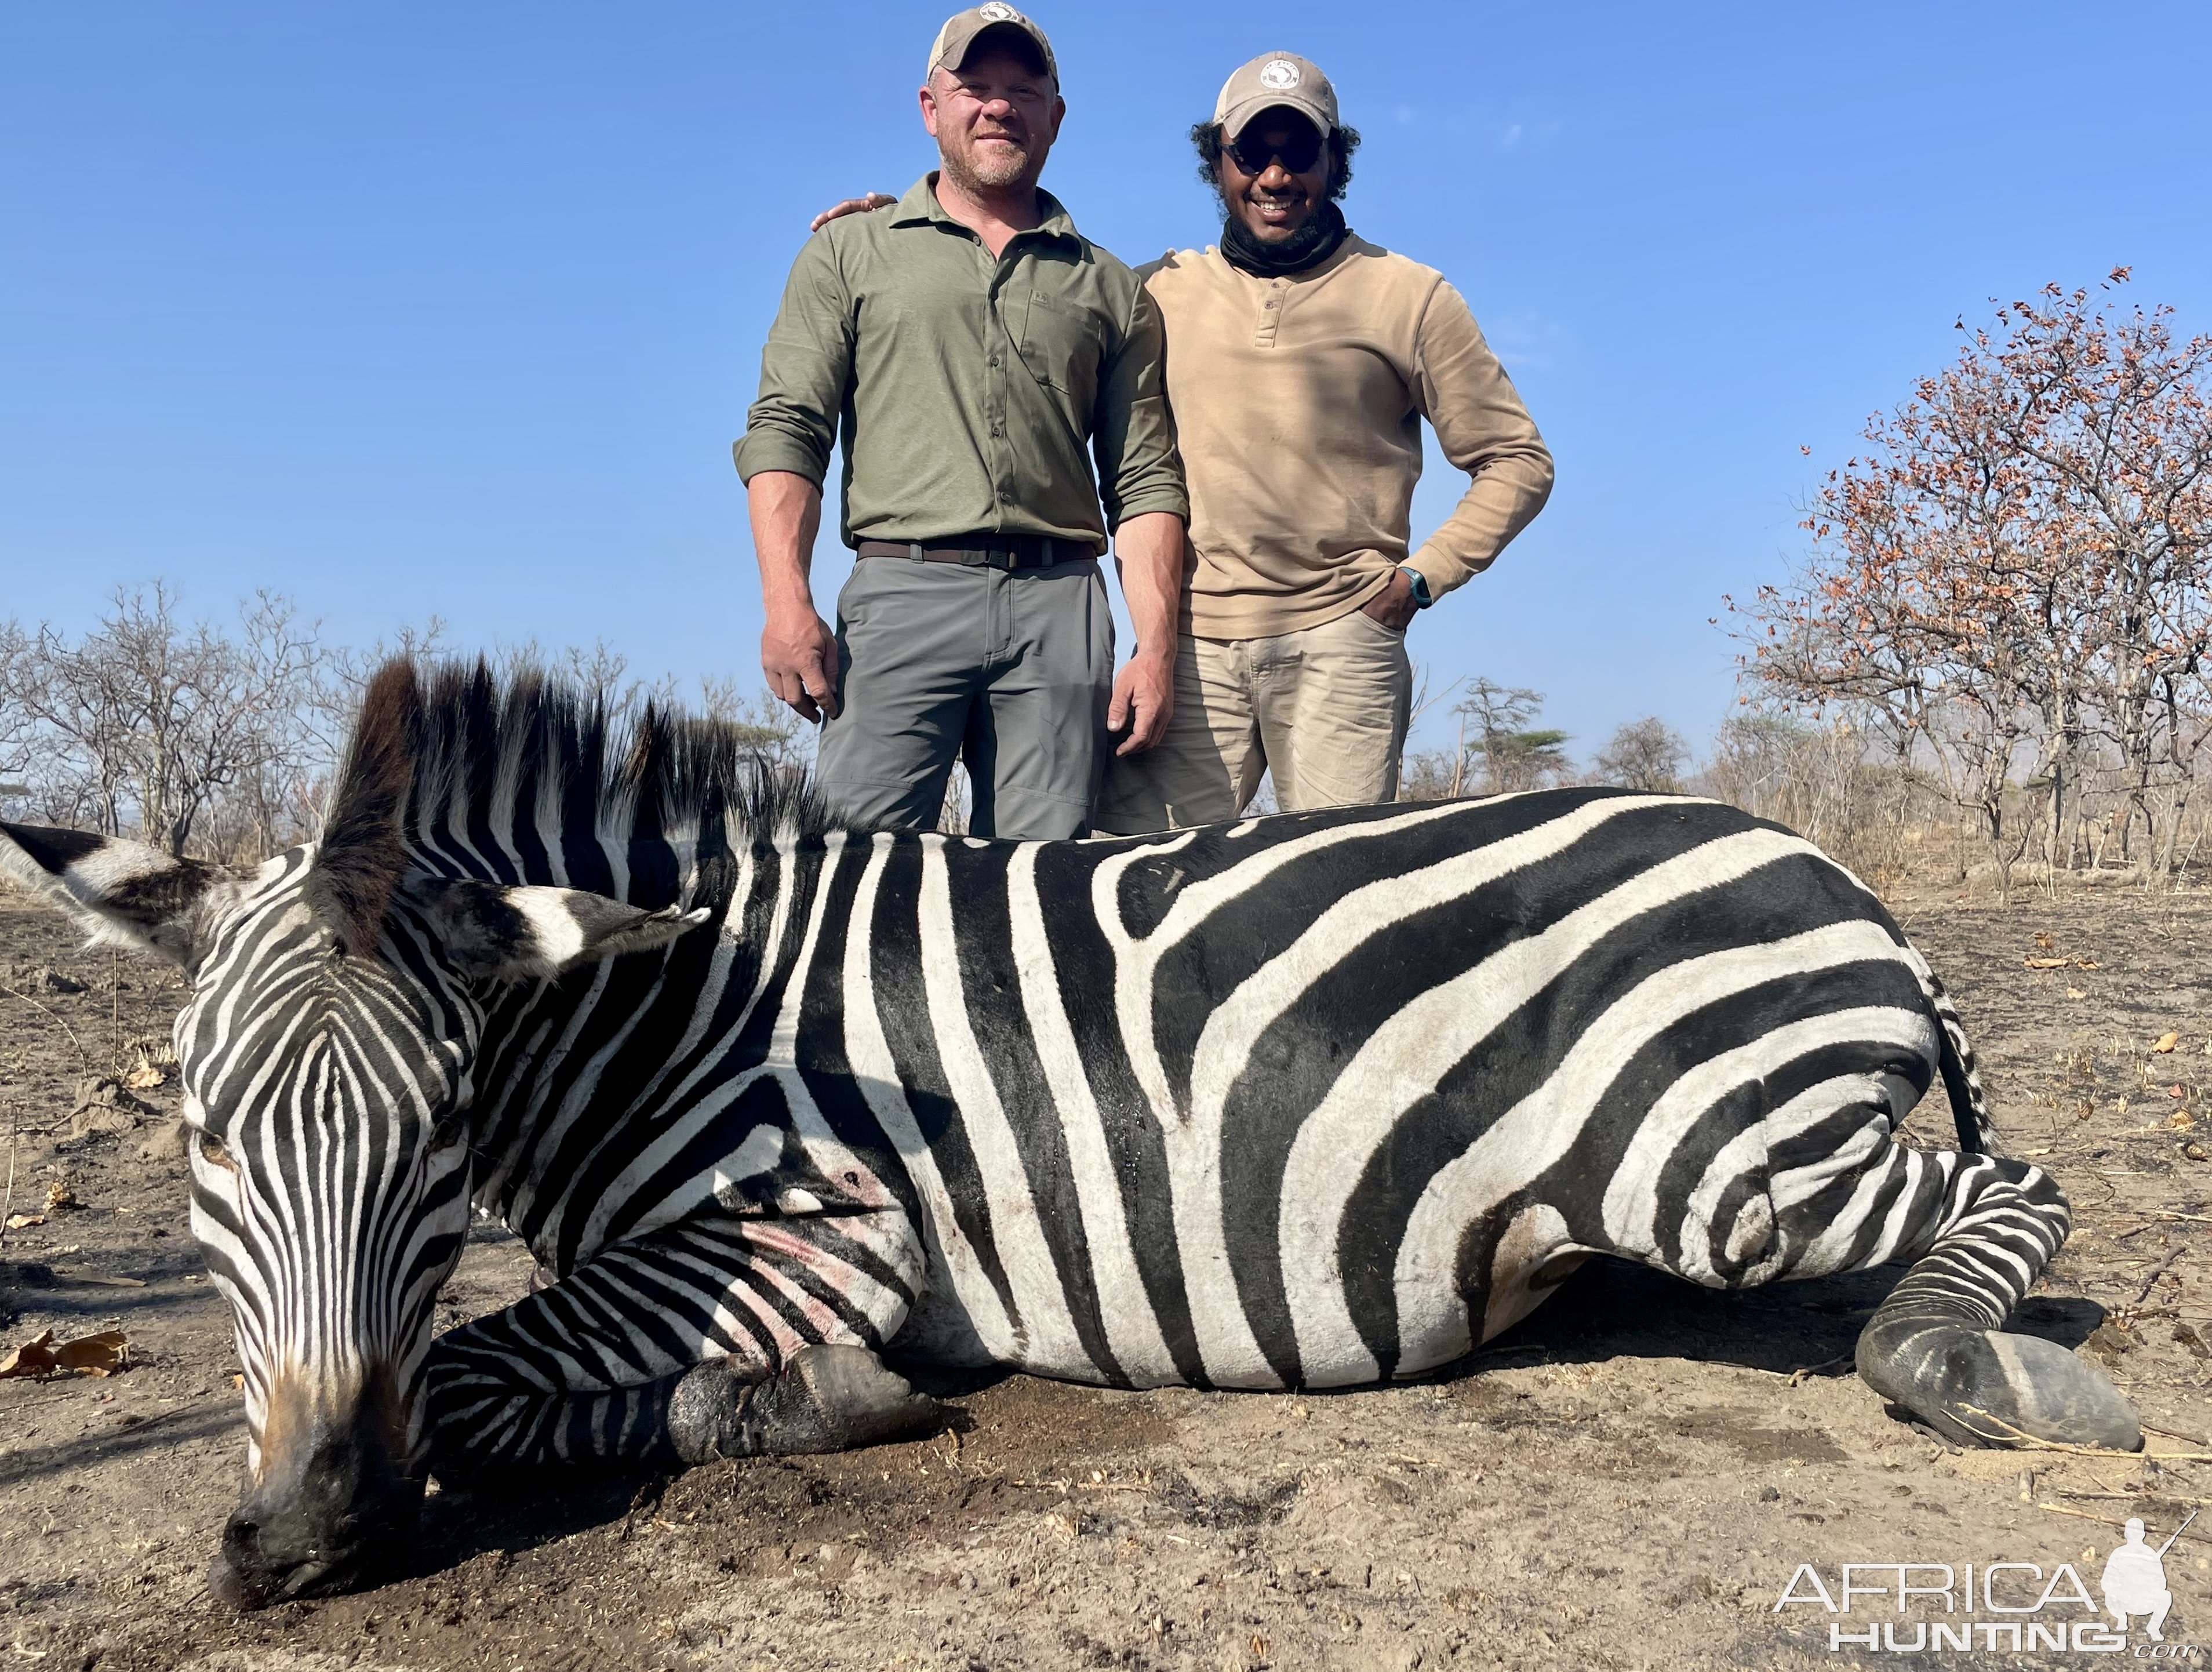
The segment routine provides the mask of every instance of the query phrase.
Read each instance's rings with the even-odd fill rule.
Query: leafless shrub
[[[1673,793],[1680,787],[1680,771],[1691,758],[1691,750],[1681,736],[1656,717],[1646,717],[1621,726],[1595,760],[1599,775],[1604,781],[1632,789],[1652,793]]]
[[[1949,803],[1923,769],[1897,758],[1885,739],[1848,717],[1814,724],[1780,711],[1752,709],[1731,717],[1721,727],[1708,762],[1691,786],[1700,792],[1796,830],[1869,880],[1900,876],[1934,832],[1950,829],[1942,822]]]
[[[10,622],[0,647],[0,727],[27,782],[30,806],[44,817],[110,833],[129,832],[173,854],[213,848],[227,856],[256,857],[299,833],[309,777],[328,763],[338,717],[330,657],[314,623],[302,623],[289,600],[264,592],[241,605],[235,630],[180,619],[175,591],[159,581],[148,587],[118,589],[94,629],[76,640],[46,624],[29,633]]]
[[[16,817],[136,837],[173,853],[252,863],[315,833],[332,768],[362,683],[391,654],[434,654],[443,648],[444,626],[434,619],[361,651],[331,645],[281,596],[260,593],[242,605],[234,625],[185,620],[172,586],[118,589],[101,618],[80,637],[0,617],[0,804]],[[494,662],[503,672],[547,666],[614,711],[636,711],[649,700],[705,714],[737,727],[745,744],[789,770],[804,770],[812,755],[812,733],[764,692],[748,696],[735,681],[704,679],[689,702],[671,679],[647,682],[631,676],[625,658],[603,643],[547,656],[533,643],[500,651]]]

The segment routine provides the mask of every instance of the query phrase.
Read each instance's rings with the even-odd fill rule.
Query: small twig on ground
[[[2057,1489],[2056,1495],[2061,1498],[2085,1499],[2114,1499],[2146,1500],[2196,1507],[2212,1507],[2212,1500],[2169,1493],[2152,1487],[2133,1492],[2093,1492],[2078,1489]]]
[[[91,1067],[91,1059],[82,1040],[67,1021],[50,1008],[10,986],[0,985],[0,991],[10,994],[57,1022],[69,1036],[79,1053],[82,1067],[89,1073]]]
[[[2208,1440],[2203,1438],[2166,1429],[2139,1420],[2138,1426],[2145,1432],[2185,1441],[2201,1446],[2212,1446],[2212,1440]]]
[[[2212,1450],[2196,1452],[2156,1453],[2149,1451],[2123,1451],[2115,1449],[2044,1440],[1981,1408],[1963,1403],[1958,1408],[1992,1425],[1995,1432],[1984,1432],[1981,1438],[2022,1449],[2140,1463],[2148,1460],[2160,1462],[2212,1462]]]
[[[1790,1373],[1787,1378],[1787,1385],[1794,1388],[1802,1384],[1804,1379],[1823,1371],[1855,1362],[1855,1352],[1843,1354],[1815,1365],[1800,1367]]]
[[[2135,1298],[2133,1304],[2140,1305],[2147,1299],[2158,1281],[2166,1272],[2189,1249],[2186,1243],[2174,1248],[2152,1272]]]
[[[5,1247],[9,1234],[7,1221],[12,1215],[13,1193],[16,1172],[20,1110],[14,1099],[9,1098],[9,1128],[8,1141],[8,1164],[4,1196],[0,1196],[0,1247]]]
[[[2091,1521],[2112,1527],[2125,1529],[2126,1522],[2074,1509],[2045,1501],[2039,1503],[2034,1506],[2042,1511]],[[2192,1541],[2212,1545],[2212,1537],[2187,1533],[2178,1533],[2176,1536]]]

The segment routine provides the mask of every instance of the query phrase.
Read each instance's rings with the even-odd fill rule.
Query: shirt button
[[[1264,303],[1265,309],[1273,310],[1278,307],[1278,301],[1273,298]]]
[[[994,356],[990,357],[988,362],[990,368],[996,368],[999,365],[999,358]]]

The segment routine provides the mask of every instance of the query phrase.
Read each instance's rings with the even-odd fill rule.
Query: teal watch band
[[[1425,577],[1419,570],[1401,564],[1399,568],[1408,577],[1412,595],[1418,609],[1427,609],[1435,601]]]

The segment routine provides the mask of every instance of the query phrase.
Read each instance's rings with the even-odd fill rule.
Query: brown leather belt
[[[902,542],[863,539],[857,544],[857,555],[861,557],[895,556],[918,561],[991,568],[1009,572],[1095,558],[1097,552],[1088,543],[1030,535],[1006,534],[974,534],[942,541]]]

